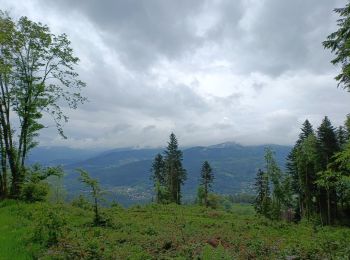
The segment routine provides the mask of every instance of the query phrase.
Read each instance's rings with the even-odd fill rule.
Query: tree
[[[99,182],[95,179],[91,178],[87,172],[81,169],[77,170],[80,175],[80,181],[85,184],[85,185],[91,189],[91,195],[93,199],[94,203],[94,219],[93,221],[95,225],[100,225],[103,223],[102,218],[99,211],[99,204],[102,198],[102,191],[100,187]]]
[[[348,91],[350,91],[350,61],[349,57],[350,49],[350,36],[349,32],[350,28],[350,2],[343,8],[338,8],[334,10],[338,15],[339,13],[340,18],[337,22],[338,30],[332,33],[328,36],[326,41],[323,42],[323,46],[328,49],[335,54],[335,58],[331,62],[335,65],[341,65],[341,73],[334,78],[338,81],[338,86],[342,87]]]
[[[339,126],[336,130],[336,135],[339,147],[340,148],[344,147],[348,139],[347,136],[348,135],[346,130],[343,126]]]
[[[318,173],[318,177],[316,181],[315,182],[320,188],[324,188],[326,190],[327,214],[327,224],[332,224],[335,216],[333,215],[332,214],[332,193],[335,189],[336,188],[340,178],[340,174],[336,172],[334,172],[328,169],[329,170],[322,171]]]
[[[276,161],[275,160],[273,151],[269,148],[266,148],[265,151],[266,175],[267,173],[268,179],[272,185],[271,209],[271,217],[275,219],[279,219],[281,214],[282,205],[284,200],[284,193],[282,185],[282,172],[278,166]]]
[[[317,137],[321,159],[321,165],[322,169],[326,169],[328,164],[331,162],[331,158],[335,153],[339,151],[339,148],[336,135],[335,130],[327,116],[326,116],[317,130]]]
[[[256,197],[254,203],[254,207],[256,212],[265,216],[266,217],[268,217],[270,212],[270,195],[269,182],[267,174],[260,169],[259,169],[257,173],[257,175],[255,179],[255,185]]]
[[[163,157],[161,154],[157,154],[152,164],[151,173],[152,173],[151,178],[153,180],[155,192],[156,192],[156,201],[157,203],[161,203],[166,202],[168,198],[167,198],[165,190],[166,185],[165,164]]]
[[[301,186],[300,181],[300,172],[299,172],[297,158],[299,147],[303,142],[306,139],[311,135],[314,135],[314,131],[312,126],[310,122],[306,119],[302,125],[301,132],[297,141],[295,145],[289,154],[287,158],[286,168],[287,172],[287,173],[290,177],[289,184],[292,191],[297,197],[298,199],[295,204],[294,207],[296,214],[299,215],[301,214],[302,204],[301,200],[303,195],[302,194]]]
[[[170,201],[179,204],[181,203],[181,187],[186,179],[186,171],[182,165],[183,156],[182,152],[178,147],[178,142],[176,137],[174,133],[171,133],[167,148],[165,151],[165,166],[167,185],[170,197]]]
[[[296,159],[298,176],[299,194],[298,193],[301,216],[305,216],[309,219],[313,211],[314,213],[314,208],[312,204],[313,200],[316,196],[316,188],[314,183],[316,179],[316,175],[318,164],[318,149],[316,136],[314,134],[310,134],[307,138],[302,141],[297,147],[296,154]]]
[[[59,35],[52,34],[47,26],[31,21],[26,17],[22,17],[16,22],[4,13],[0,12],[0,105],[0,147],[2,154],[2,168],[4,173],[5,162],[8,162],[11,175],[11,196],[16,199],[19,195],[21,187],[25,178],[25,161],[29,151],[37,145],[36,138],[40,130],[45,127],[40,122],[44,112],[48,113],[55,121],[59,134],[64,138],[63,127],[63,122],[67,122],[68,118],[63,112],[62,107],[65,101],[68,107],[75,109],[79,103],[83,103],[85,99],[80,94],[80,89],[86,85],[79,78],[74,69],[79,60],[73,53],[69,40],[65,34]],[[16,117],[19,124],[14,124]]]
[[[212,184],[214,180],[214,176],[212,172],[212,169],[208,161],[205,161],[202,166],[201,173],[201,177],[200,184],[203,188],[204,196],[204,203],[207,208],[208,206],[208,194]]]

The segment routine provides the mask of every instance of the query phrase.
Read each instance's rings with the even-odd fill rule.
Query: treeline
[[[342,223],[350,219],[350,116],[346,117],[345,125],[337,128],[333,127],[328,117],[324,118],[320,126],[315,131],[308,119],[303,123],[299,137],[289,155],[287,159],[286,172],[282,172],[274,160],[272,151],[268,149],[265,156],[266,166],[264,171],[259,170],[257,174],[255,186],[257,192],[257,196],[254,204],[257,212],[271,219],[280,219],[284,214],[292,215],[294,220],[298,221],[302,219],[313,219],[317,220],[322,224],[327,224]]]

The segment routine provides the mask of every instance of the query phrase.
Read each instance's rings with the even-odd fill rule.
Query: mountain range
[[[61,165],[66,173],[64,180],[64,184],[70,196],[77,195],[85,190],[79,182],[76,168],[86,169],[93,177],[98,179],[106,193],[108,198],[115,200],[125,205],[146,202],[151,200],[153,192],[150,177],[150,171],[153,159],[157,153],[162,153],[164,149],[159,148],[135,149],[131,148],[117,149],[105,151],[75,149],[63,147],[38,147],[33,150],[28,159],[28,163],[38,163],[49,166],[56,165]],[[187,172],[187,179],[183,188],[184,201],[193,200],[197,190],[201,166],[206,159],[211,164],[215,177],[213,191],[222,194],[253,193],[252,187],[257,170],[264,167],[264,149],[269,146],[275,153],[276,160],[283,170],[286,157],[291,150],[291,146],[270,145],[244,146],[236,143],[224,143],[216,145],[191,147],[183,149],[183,164]]]

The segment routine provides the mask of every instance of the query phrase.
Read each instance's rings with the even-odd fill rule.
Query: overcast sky
[[[64,127],[68,140],[61,140],[52,125],[41,134],[41,145],[64,145],[74,147],[101,148],[159,146],[165,145],[172,130],[176,133],[182,146],[205,145],[231,141],[247,145],[272,143],[279,144],[294,144],[302,123],[307,117],[316,128],[325,115],[329,116],[335,126],[342,124],[346,114],[350,112],[350,93],[338,88],[334,78],[340,70],[330,64],[332,55],[322,47],[322,41],[336,29],[336,15],[331,11],[336,7],[343,7],[347,0],[210,0],[137,0],[0,0],[0,8],[8,11],[12,17],[28,16],[32,20],[47,24],[55,34],[64,33],[68,34],[76,54],[81,60],[78,71],[88,86],[83,93],[90,101],[76,110],[67,112],[71,121]]]

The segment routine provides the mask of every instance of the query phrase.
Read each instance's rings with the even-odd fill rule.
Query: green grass
[[[45,259],[284,259],[288,256],[294,256],[300,259],[346,259],[350,254],[350,229],[345,227],[319,227],[311,223],[291,224],[283,222],[273,222],[255,216],[252,207],[243,205],[234,205],[230,212],[208,209],[196,206],[158,205],[136,206],[126,209],[117,207],[104,210],[103,214],[107,221],[107,227],[95,227],[91,225],[92,219],[92,213],[88,210],[66,205],[58,206],[38,203],[34,204],[17,204],[12,202],[0,204],[0,259],[29,259],[33,256]]]
[[[31,257],[27,250],[24,238],[27,234],[27,227],[25,221],[18,213],[18,210],[22,207],[13,201],[7,201],[0,203],[0,259],[31,259]]]

